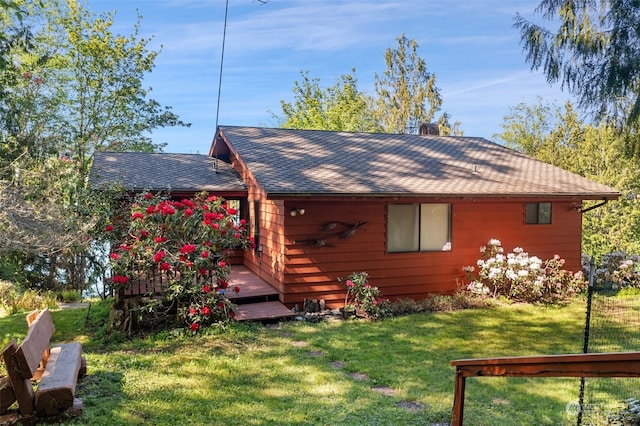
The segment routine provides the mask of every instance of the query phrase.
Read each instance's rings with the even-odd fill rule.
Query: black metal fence
[[[640,293],[632,289],[622,289],[611,284],[596,281],[592,272],[588,295],[584,336],[583,353],[630,352],[640,351]],[[640,380],[631,378],[587,378],[581,380],[577,422],[578,426],[613,425],[640,425],[640,412],[640,390]]]

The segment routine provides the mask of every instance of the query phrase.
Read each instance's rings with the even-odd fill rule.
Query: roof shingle
[[[232,149],[237,153],[270,196],[319,195],[342,195],[387,196],[391,195],[452,196],[578,196],[585,199],[600,198],[617,198],[620,194],[617,190],[532,158],[482,138],[361,133],[227,126],[220,126],[219,130]]]
[[[217,173],[214,167],[214,160],[207,155],[193,154],[122,152],[95,152],[90,177],[90,184],[95,188],[102,188],[113,184],[122,185],[126,190],[138,191],[147,190],[181,192],[198,192],[203,191],[214,192],[222,192],[245,191],[246,187],[235,170],[228,164],[219,160]]]

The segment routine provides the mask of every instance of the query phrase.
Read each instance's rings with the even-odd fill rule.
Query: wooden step
[[[243,265],[233,265],[229,280],[229,287],[226,293],[227,297],[236,304],[245,303],[277,301],[279,297],[277,290],[256,275]],[[236,286],[239,291],[235,292]]]
[[[238,305],[235,311],[236,314],[235,319],[238,321],[266,321],[291,318],[296,314],[279,301],[272,301],[270,302],[253,303]]]

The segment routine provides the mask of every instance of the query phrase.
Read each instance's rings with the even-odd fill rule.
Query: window
[[[451,249],[451,205],[447,203],[424,203],[422,204],[392,204],[388,205],[387,226],[387,246],[388,252],[437,251],[447,251]]]
[[[543,202],[539,203],[525,203],[525,224],[551,224],[551,202]]]

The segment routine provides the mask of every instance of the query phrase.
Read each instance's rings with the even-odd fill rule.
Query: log
[[[8,376],[3,376],[5,377],[0,377],[0,414],[5,412],[16,400],[15,395]]]
[[[36,413],[40,416],[51,416],[59,414],[73,407],[75,398],[76,383],[82,364],[82,348],[80,343],[73,342],[51,348],[51,353],[46,367],[35,395],[35,403]]]

